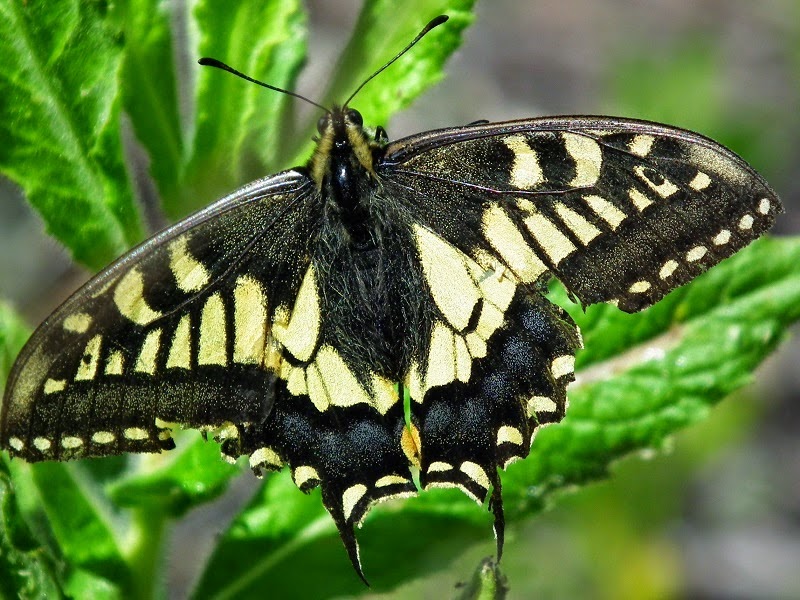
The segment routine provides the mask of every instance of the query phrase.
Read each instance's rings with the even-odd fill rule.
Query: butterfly
[[[0,413],[0,446],[28,462],[171,450],[174,424],[213,431],[227,460],[245,457],[257,475],[289,466],[296,486],[305,493],[318,486],[358,575],[363,576],[354,529],[377,502],[416,494],[415,469],[422,488],[456,487],[481,504],[489,498],[500,557],[504,525],[500,470],[526,456],[537,430],[565,416],[567,386],[574,378],[574,357],[582,342],[578,328],[565,311],[544,298],[548,281],[556,277],[583,306],[606,301],[629,313],[642,310],[760,236],[783,208],[763,178],[733,152],[696,133],[645,121],[599,116],[550,117],[432,130],[390,143],[383,128],[365,129],[360,113],[348,105],[355,94],[341,106],[322,110],[314,154],[307,164],[254,182],[154,236],[95,276],[40,325],[23,349],[10,374]],[[447,17],[432,21],[399,56]],[[207,63],[243,75],[215,60]]]

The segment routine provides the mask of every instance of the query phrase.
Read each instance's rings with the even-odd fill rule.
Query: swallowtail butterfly
[[[504,526],[499,469],[526,456],[537,428],[561,420],[581,334],[569,316],[542,296],[549,278],[556,277],[583,306],[606,301],[629,313],[642,310],[763,234],[783,208],[768,184],[738,156],[704,136],[660,124],[612,117],[568,116],[471,125],[425,132],[389,144],[383,128],[368,133],[358,112],[347,104],[322,115],[316,149],[308,164],[254,182],[153,237],[98,274],[43,322],[28,342],[10,373],[0,415],[0,446],[28,461],[63,460],[132,452],[159,452],[173,448],[171,424],[215,430],[225,458],[246,456],[257,475],[288,465],[298,489],[307,492],[318,485],[356,571],[362,574],[354,528],[378,500],[417,494],[411,468],[418,468],[421,487],[456,487],[480,503],[490,496],[500,554]],[[446,18],[432,20],[409,47]]]

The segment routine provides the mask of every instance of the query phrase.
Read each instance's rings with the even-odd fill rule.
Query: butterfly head
[[[385,131],[379,127],[375,136],[370,136],[363,126],[363,118],[359,111],[346,106],[342,107],[335,106],[320,117],[317,124],[318,133],[316,149],[308,165],[312,178],[320,189],[331,176],[335,179],[344,176],[345,172],[362,171],[374,177],[374,151],[385,145]]]
[[[347,99],[342,106],[335,106],[330,109],[299,94],[255,79],[214,58],[204,57],[198,60],[201,65],[214,67],[228,72],[258,85],[302,100],[325,111],[317,125],[319,135],[315,151],[307,166],[312,178],[320,190],[326,187],[326,182],[337,181],[344,186],[362,171],[367,174],[369,180],[374,180],[374,151],[386,145],[387,139],[386,134],[382,127],[376,128],[374,136],[370,136],[364,129],[362,116],[357,110],[350,108],[349,104],[362,89],[378,75],[395,62],[432,30],[448,20],[448,15],[439,15],[430,21],[407,46],[363,81]],[[342,187],[341,192],[348,194],[354,191]]]

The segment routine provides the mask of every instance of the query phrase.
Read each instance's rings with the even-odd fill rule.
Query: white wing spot
[[[381,414],[386,414],[390,408],[402,400],[399,396],[398,386],[394,382],[373,372],[371,379],[372,387],[372,401]]]
[[[456,378],[456,352],[454,335],[451,329],[441,322],[436,321],[430,340],[430,346],[425,379],[425,385],[427,389],[453,382]]]
[[[454,344],[456,363],[456,379],[465,383],[469,381],[471,374],[471,369],[472,359],[465,341],[463,337],[459,335],[454,335]]]
[[[75,380],[91,380],[96,376],[101,348],[102,339],[102,335],[96,335],[87,343],[76,373]]]
[[[643,293],[651,288],[650,282],[642,280],[643,281],[638,281],[631,285],[628,292],[635,293]]]
[[[428,466],[427,472],[431,473],[434,472],[442,472],[451,470],[454,468],[451,464],[441,461],[435,461]]]
[[[563,132],[562,137],[567,151],[575,163],[576,175],[568,184],[577,187],[590,186],[595,184],[599,178],[602,162],[602,151],[600,145],[593,139],[585,135]]]
[[[653,135],[639,134],[632,139],[629,145],[629,151],[634,154],[643,157],[649,153],[655,140]]]
[[[292,475],[295,485],[299,488],[301,488],[310,481],[320,481],[321,479],[316,469],[308,465],[300,465],[294,469]]]
[[[437,306],[445,317],[458,332],[467,326],[475,305],[480,297],[480,292],[470,274],[463,254],[450,244],[435,234],[419,225],[414,225],[416,244],[425,277]]]
[[[503,312],[494,305],[486,301],[483,305],[475,330],[479,337],[486,341],[488,341],[495,331],[502,326],[505,318]]]
[[[33,444],[36,449],[42,452],[47,452],[51,447],[52,443],[49,439],[42,437],[37,437],[33,439]]]
[[[576,247],[558,228],[553,222],[538,212],[533,212],[527,216],[524,220],[525,225],[556,267],[564,258],[576,251]]]
[[[738,225],[739,229],[744,230],[748,230],[752,228],[754,221],[753,216],[749,214],[745,214],[740,220]]]
[[[490,487],[491,483],[489,478],[484,469],[476,463],[469,461],[465,461],[460,466],[459,470],[464,473],[477,484],[486,489]]]
[[[543,182],[543,174],[539,163],[537,154],[529,145],[524,136],[520,135],[512,135],[503,140],[504,144],[514,153],[514,162],[511,169],[509,178],[511,185],[520,189],[529,189]]]
[[[318,350],[315,361],[325,389],[330,393],[326,394],[331,405],[345,407],[361,403],[370,404],[383,413],[392,406],[376,406],[371,397],[366,391],[348,365],[336,349],[326,344]],[[330,392],[334,392],[332,396]]]
[[[679,265],[675,260],[667,260],[661,268],[659,272],[659,276],[662,280],[666,280],[672,275]]]
[[[535,282],[547,269],[543,262],[539,259],[524,239],[520,231],[501,207],[493,203],[483,214],[482,221],[482,231],[483,235],[509,266],[520,280],[527,283]]]
[[[62,391],[66,388],[66,380],[61,380],[47,379],[44,384],[43,389],[45,395],[56,393]]]
[[[126,439],[135,441],[147,439],[149,438],[149,434],[145,429],[137,427],[131,427],[124,430],[123,434]]]
[[[583,198],[594,212],[601,218],[608,223],[614,231],[626,217],[626,214],[613,204],[607,200],[597,195],[588,195]]]
[[[760,200],[758,208],[758,212],[763,215],[765,215],[769,213],[771,206],[770,199],[764,198]]]
[[[174,332],[166,364],[166,369],[177,368],[182,368],[188,370],[191,368],[191,331],[190,316],[185,313],[181,318]]]
[[[329,396],[316,363],[311,363],[306,369],[307,388],[309,397],[314,405],[320,412],[324,412],[331,404]]]
[[[281,377],[286,380],[287,389],[294,395],[308,395],[308,389],[306,383],[306,373],[305,369],[291,365],[287,362],[284,362],[282,366]],[[285,374],[282,369],[287,369]]]
[[[356,505],[367,492],[367,487],[363,484],[355,484],[343,492],[342,499],[343,515],[345,520],[349,519]]]
[[[73,436],[67,436],[61,439],[61,446],[66,449],[74,449],[79,447],[83,445],[83,441],[81,438]]]
[[[156,370],[156,363],[160,347],[160,341],[162,330],[157,328],[148,333],[144,341],[134,369],[137,372],[153,375]]]
[[[694,262],[699,260],[705,256],[708,250],[705,246],[700,245],[693,248],[688,251],[686,255],[686,260],[689,262]]]
[[[99,444],[110,444],[116,440],[116,436],[114,433],[107,431],[96,431],[92,436],[92,441]]]
[[[410,481],[406,478],[398,475],[387,475],[378,479],[375,483],[375,487],[384,487],[392,485],[401,484],[406,484]]]
[[[169,245],[170,263],[170,268],[173,274],[176,283],[179,289],[187,293],[200,291],[207,285],[210,279],[209,274],[205,266],[192,256],[188,249],[188,237],[184,236],[174,241]]]
[[[105,375],[122,375],[124,371],[124,358],[122,352],[118,350],[113,350],[110,354],[107,360],[104,372]]]
[[[555,211],[565,224],[576,236],[584,245],[588,245],[591,241],[601,234],[601,231],[581,215],[568,207],[562,202],[555,203]]]
[[[730,241],[731,237],[731,232],[726,229],[722,229],[711,241],[716,245],[725,245]]]
[[[254,468],[264,466],[275,468],[280,468],[283,464],[283,462],[278,454],[271,447],[263,447],[253,452],[249,458],[249,464],[251,468]]]
[[[278,317],[283,316],[276,314],[273,326],[273,335],[292,355],[300,361],[306,361],[310,359],[316,346],[321,323],[320,308],[314,267],[310,264],[302,281],[288,324],[284,324],[286,320]]]
[[[88,330],[92,323],[92,317],[87,313],[79,312],[70,315],[63,320],[63,328],[68,331],[76,333],[84,333]]]
[[[21,451],[24,447],[23,441],[17,437],[11,437],[8,442],[10,447],[17,451]]]
[[[227,347],[226,340],[227,334],[225,312],[225,304],[219,291],[209,297],[202,309],[201,315],[197,361],[199,365],[214,365],[227,366]]]
[[[674,194],[679,188],[665,177],[663,177],[663,180],[659,185],[649,179],[647,175],[646,168],[642,166],[634,166],[634,172],[652,189],[663,198],[667,198]]]
[[[523,441],[523,436],[519,429],[515,427],[507,425],[503,425],[498,430],[496,443],[498,446],[504,443],[510,443],[516,445],[522,445]]]
[[[114,291],[114,302],[122,315],[137,324],[144,326],[163,316],[162,312],[153,309],[148,305],[143,296],[144,290],[143,275],[136,266],[124,275],[117,285]]]
[[[239,431],[238,426],[232,423],[228,422],[223,426],[217,429],[214,438],[216,441],[221,442],[228,439],[239,439]]]
[[[705,173],[701,171],[698,171],[694,178],[689,182],[689,186],[696,191],[700,191],[706,188],[710,185],[711,181],[710,177]]]
[[[629,197],[638,210],[641,212],[653,203],[650,199],[637,189],[635,188],[629,188]]]
[[[470,355],[474,358],[482,358],[486,356],[487,350],[486,342],[475,332],[471,332],[466,335],[465,339]]]
[[[237,363],[258,364],[263,361],[267,327],[267,299],[261,284],[253,278],[248,276],[241,276],[237,279],[234,291],[234,338],[233,361]]]
[[[551,367],[551,371],[554,378],[557,379],[570,374],[574,373],[574,356],[570,355],[563,355],[555,358],[552,362]]]
[[[557,404],[552,398],[545,396],[533,396],[528,400],[527,405],[528,415],[532,417],[535,413],[544,412],[555,412],[557,409]]]

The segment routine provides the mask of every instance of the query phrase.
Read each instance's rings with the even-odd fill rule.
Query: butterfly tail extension
[[[492,511],[494,518],[493,528],[496,542],[496,553],[498,563],[502,558],[505,536],[505,518],[503,509],[502,490],[502,486],[500,478],[495,468],[494,475],[492,494],[489,501],[489,509]]]
[[[225,454],[248,454],[251,466],[257,475],[289,465],[294,482],[301,491],[307,493],[317,486],[321,486],[323,503],[333,519],[355,570],[365,582],[355,531],[374,504],[393,498],[407,497],[417,493],[409,468],[408,460],[401,446],[405,425],[402,403],[398,403],[383,414],[366,405],[356,405],[342,408],[330,407],[323,412],[314,408],[307,396],[295,396],[287,392],[284,381],[278,381],[278,399],[273,410],[263,424],[246,426],[237,443],[222,447]]]
[[[412,404],[412,412],[420,424],[421,454],[420,482],[423,488],[456,487],[477,502],[483,503],[491,493],[490,508],[495,516],[494,525],[499,557],[502,553],[504,534],[504,517],[498,468],[504,468],[527,455],[537,427],[560,420],[565,413],[567,384],[573,380],[573,356],[580,343],[580,337],[576,326],[564,312],[539,295],[530,293],[520,286],[506,311],[504,323],[489,340],[485,357],[473,361],[470,379],[465,382],[457,381],[428,389],[421,403]]]

